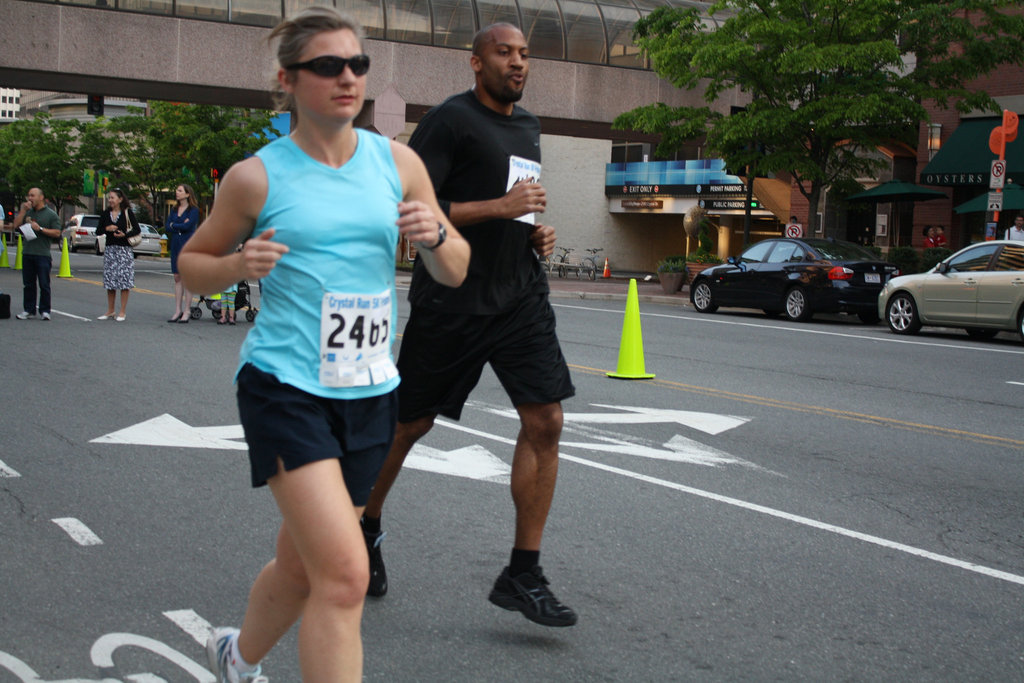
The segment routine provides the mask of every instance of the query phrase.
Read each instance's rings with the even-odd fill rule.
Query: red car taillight
[[[836,266],[829,270],[828,276],[830,280],[847,280],[852,279],[854,272],[852,269],[840,266]]]

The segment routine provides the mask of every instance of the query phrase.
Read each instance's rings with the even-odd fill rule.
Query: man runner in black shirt
[[[384,501],[411,447],[431,429],[438,414],[457,419],[485,364],[489,362],[520,415],[521,425],[513,456],[511,490],[516,512],[515,539],[510,562],[496,581],[488,599],[504,609],[521,611],[528,619],[547,626],[572,626],[578,617],[552,594],[539,564],[540,544],[555,488],[562,418],[561,402],[575,393],[556,335],[547,282],[534,251],[544,257],[554,249],[554,228],[534,223],[534,214],[545,211],[546,193],[540,182],[540,127],[536,117],[515,104],[521,97],[528,73],[528,48],[521,30],[509,24],[495,24],[482,29],[474,38],[470,63],[475,75],[475,88],[447,99],[425,115],[408,143],[425,161],[441,206],[472,247],[468,277],[458,289],[436,284],[418,261],[415,267],[409,297],[413,307],[400,350],[399,420],[396,437],[364,512],[363,529],[370,554],[370,595],[381,596],[387,592],[387,579],[380,551],[380,518]]]

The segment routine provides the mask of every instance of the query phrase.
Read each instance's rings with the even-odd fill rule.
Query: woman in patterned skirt
[[[107,312],[97,319],[102,320],[114,319],[119,322],[126,320],[126,307],[130,291],[134,286],[134,255],[127,237],[139,234],[141,230],[137,221],[122,190],[115,188],[107,193],[107,210],[101,213],[97,233],[105,235],[103,282],[107,295]],[[120,311],[115,315],[116,294],[119,289],[121,293]]]

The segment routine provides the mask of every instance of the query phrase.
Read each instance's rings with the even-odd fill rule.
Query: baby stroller
[[[261,285],[258,280],[256,287],[252,287],[244,280],[238,283],[235,304],[236,316],[244,307],[246,310],[245,317],[248,322],[254,322],[259,309],[259,290]],[[198,302],[190,308],[190,318],[195,321],[201,317],[204,303],[214,319],[220,318],[222,307],[221,299],[224,296],[220,293],[208,296],[200,296]]]

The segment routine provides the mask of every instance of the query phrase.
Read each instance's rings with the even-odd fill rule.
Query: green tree
[[[660,134],[659,155],[670,156],[685,141],[706,136],[708,147],[732,168],[751,167],[755,173],[789,172],[814,208],[825,187],[876,171],[882,162],[862,153],[892,139],[916,143],[916,126],[928,117],[922,103],[931,100],[946,108],[952,103],[963,112],[982,107],[998,113],[998,105],[984,92],[967,90],[966,83],[1005,64],[1024,64],[1024,14],[1014,11],[1017,0],[844,0],[720,0],[709,9],[714,19],[694,8],[659,8],[635,24],[636,42],[649,54],[655,72],[680,89],[700,91],[707,106],[672,107],[658,102],[617,116],[613,126]],[[744,110],[729,116],[711,108],[733,87],[751,100]]]
[[[259,149],[269,141],[266,133],[274,112],[202,105],[189,105],[155,101],[151,106],[153,146],[179,178],[183,174],[191,179],[191,184],[199,191],[210,193],[214,187],[209,173],[212,168],[225,169]]]
[[[210,168],[226,168],[258,149],[269,141],[266,133],[273,113],[268,111],[154,101],[150,103],[148,116],[122,116],[109,122],[108,132],[113,140],[115,155],[109,165],[121,181],[142,195],[156,207],[165,193],[170,193],[179,182],[188,182],[200,193],[209,197],[213,187],[210,175]]]
[[[16,196],[21,197],[32,187],[39,187],[56,206],[58,211],[66,201],[77,206],[82,184],[82,168],[76,157],[77,122],[51,119],[48,113],[42,113],[32,119],[15,121],[0,129],[0,173]]]

